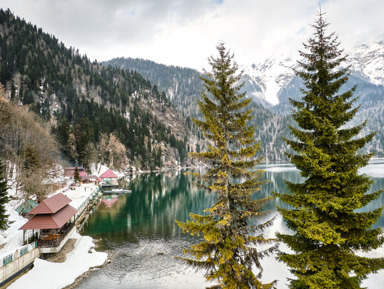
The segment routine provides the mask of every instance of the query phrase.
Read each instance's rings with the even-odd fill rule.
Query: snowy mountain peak
[[[377,42],[369,44],[362,44],[356,48],[356,50],[349,55],[347,59],[347,64],[351,65],[351,70],[353,74],[366,80],[374,84],[384,85],[384,40],[382,40]]]
[[[258,88],[253,90],[247,90],[250,95],[257,98],[275,105],[279,103],[279,96],[282,91],[292,80],[294,76],[294,72],[293,68],[297,67],[296,60],[282,55],[275,57],[270,57],[263,62],[251,65],[249,69],[245,72],[248,76],[249,87],[253,87]],[[371,83],[378,85],[384,85],[384,40],[369,44],[362,44],[357,47],[348,55],[346,65],[350,65],[351,74]]]
[[[285,86],[290,82],[294,75],[293,69],[296,64],[296,62],[291,58],[281,56],[277,58],[269,58],[265,61],[261,63],[256,64],[252,64],[250,69],[246,72],[251,78],[261,89],[261,91],[256,91],[251,94],[258,98],[264,99],[273,104],[278,104],[278,94],[281,88]]]

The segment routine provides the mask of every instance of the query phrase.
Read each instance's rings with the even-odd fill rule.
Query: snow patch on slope
[[[262,88],[262,92],[256,92],[252,94],[257,97],[264,99],[271,103],[275,105],[279,102],[278,97],[279,91],[285,86],[289,83],[294,76],[293,68],[296,62],[291,58],[284,58],[282,55],[278,58],[268,58],[265,62],[257,64],[253,64],[250,69],[245,72]]]

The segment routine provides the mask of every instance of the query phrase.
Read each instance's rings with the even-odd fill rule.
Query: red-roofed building
[[[76,167],[65,167],[64,170],[64,176],[67,177],[73,178],[74,177],[74,173],[76,169]],[[80,177],[83,174],[88,175],[85,172],[83,167],[77,167]]]
[[[45,229],[61,229],[68,221],[72,217],[76,214],[77,210],[69,205],[54,214],[40,214],[36,215],[28,222],[19,229],[21,230]]]
[[[74,217],[77,211],[78,210],[69,205],[72,200],[60,193],[50,198],[46,199],[29,212],[28,215],[33,215],[33,217],[19,229],[24,231],[24,240],[25,238],[25,234],[27,230],[32,230],[32,235],[34,235],[36,230],[38,237],[39,235],[38,243],[42,253],[54,253],[59,252],[62,247],[66,242],[73,231],[75,231],[74,221]]]
[[[118,177],[111,169],[107,169],[103,174],[98,177],[103,180],[106,179],[118,179]]]
[[[60,210],[62,208],[69,204],[72,200],[70,199],[66,196],[60,193],[46,199],[43,201],[37,206],[32,210],[28,213],[31,215],[44,214],[53,214]]]
[[[100,184],[104,187],[116,187],[118,184],[118,177],[111,169],[107,169],[104,173],[99,176],[99,177],[102,181]]]

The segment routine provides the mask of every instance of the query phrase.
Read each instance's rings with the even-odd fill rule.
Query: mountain
[[[260,63],[252,64],[246,71],[246,76],[248,77],[251,89],[247,89],[248,93],[256,98],[266,101],[273,105],[277,105],[286,100],[287,94],[291,91],[291,97],[296,97],[292,94],[300,89],[302,86],[295,76],[294,70],[297,66],[296,60],[283,55],[279,55],[275,57],[271,57]],[[365,44],[356,47],[354,51],[347,55],[347,59],[345,66],[350,66],[351,75],[355,77],[354,84],[362,83],[364,85],[368,83],[375,85],[384,85],[384,41],[378,41],[369,45]],[[286,114],[286,111],[281,112]]]
[[[285,159],[283,152],[287,149],[280,136],[288,137],[287,123],[294,124],[290,117],[291,107],[289,103],[289,98],[300,99],[303,86],[302,80],[295,75],[294,70],[297,61],[282,54],[277,57],[268,59],[261,63],[251,65],[245,72],[243,79],[245,83],[244,88],[248,96],[253,98],[252,106],[254,113],[252,124],[257,126],[256,134],[262,145],[262,153],[268,161],[280,161]],[[367,126],[362,133],[366,134],[376,130],[377,133],[372,142],[367,146],[366,150],[371,151],[376,150],[376,156],[384,156],[383,146],[384,142],[384,132],[380,128],[384,124],[381,117],[384,106],[383,100],[384,92],[384,70],[383,65],[384,61],[384,42],[378,42],[371,45],[361,45],[352,53],[348,56],[346,64],[351,66],[351,75],[346,90],[357,84],[355,95],[358,99],[356,105],[360,105],[360,110],[350,125],[355,125],[368,119]],[[106,66],[110,65],[138,72],[143,75],[165,92],[167,97],[173,104],[187,118],[200,116],[195,102],[200,96],[202,85],[198,78],[199,72],[192,69],[159,64],[148,60],[128,58],[118,58],[102,63]]]
[[[261,63],[251,65],[250,68],[244,71],[255,89],[247,89],[248,94],[258,99],[264,100],[272,105],[279,103],[279,94],[280,90],[288,85],[294,76],[293,68],[295,65],[295,61],[291,58],[281,56],[274,58],[269,58]]]
[[[195,149],[199,138],[197,129],[178,112],[162,91],[137,72],[111,67],[106,68],[95,61],[91,62],[86,55],[82,55],[73,47],[68,48],[55,37],[44,32],[39,28],[16,17],[9,11],[0,10],[0,82],[5,85],[7,96],[12,103],[27,106],[36,113],[48,124],[60,144],[63,157],[70,162],[82,164],[87,168],[91,161],[100,161],[112,166],[122,168],[128,166],[143,169],[152,169],[187,164],[186,152]]]
[[[186,156],[188,151],[198,151],[206,145],[200,132],[191,120],[202,117],[196,104],[203,88],[199,76],[200,72],[193,69],[159,64],[148,60],[128,58],[118,58],[102,63],[92,62],[73,47],[68,48],[53,36],[15,16],[9,11],[0,10],[0,82],[5,84],[8,97],[13,103],[26,106],[37,113],[50,127],[61,146],[62,155],[70,162],[86,165],[95,160],[114,166],[124,165],[117,163],[118,155],[126,155],[128,166],[143,169],[151,169],[191,164]],[[256,125],[256,138],[261,141],[263,155],[266,161],[279,161],[286,160],[283,152],[287,149],[281,137],[289,137],[287,122],[291,124],[289,98],[301,98],[302,81],[294,75],[295,60],[282,56],[249,66],[243,78],[245,82],[244,89],[252,100],[253,119],[251,124]],[[357,85],[356,96],[360,97],[357,103],[361,107],[354,121],[358,123],[368,118],[368,125],[363,134],[376,130],[377,134],[366,150],[376,150],[379,156],[384,156],[383,148],[384,140],[383,129],[383,95],[384,91],[382,70],[383,56],[383,43],[379,42],[372,46],[362,45],[348,57],[352,70],[349,86]]]
[[[199,77],[200,73],[196,70],[189,68],[159,64],[149,60],[130,58],[117,58],[100,63],[106,67],[111,66],[131,71],[135,71],[139,73],[153,84],[157,86],[159,90],[164,91],[173,105],[187,117],[193,117],[195,118],[201,116],[198,108],[196,104],[201,94],[203,87],[202,82]]]
[[[384,124],[382,114],[384,107],[384,41],[380,41],[369,45],[360,45],[353,52],[348,55],[345,65],[350,67],[351,74],[348,83],[344,89],[349,89],[356,85],[355,97],[358,97],[356,103],[360,108],[356,116],[349,125],[356,125],[368,119],[367,125],[363,132],[364,135],[377,130],[377,132],[374,138],[366,148],[367,151],[376,151],[376,156],[380,157],[384,157],[384,133],[382,128]],[[266,101],[274,105],[263,105],[278,115],[283,115],[288,116],[291,112],[291,107],[289,102],[289,98],[297,100],[301,99],[301,89],[304,88],[301,79],[294,74],[295,62],[290,58],[279,56],[257,64],[252,64],[246,72],[250,83],[248,93],[254,97],[256,102],[262,103]],[[254,91],[251,87],[255,87]]]
[[[201,96],[201,92],[203,88],[202,82],[199,78],[199,72],[193,69],[159,64],[149,60],[129,58],[116,58],[109,61],[102,62],[105,67],[111,66],[132,71],[136,71],[148,79],[160,89],[166,92],[167,97],[186,119],[188,123],[193,118],[200,118],[201,116],[197,105],[197,101]],[[285,146],[280,136],[288,136],[289,134],[286,124],[290,119],[286,116],[281,116],[265,108],[273,106],[262,99],[253,98],[254,102],[250,104],[253,111],[253,118],[250,124],[257,126],[256,133],[256,137],[261,143],[262,147],[260,155],[264,156],[265,161],[281,161],[286,160],[284,154]],[[243,81],[246,82],[242,90],[249,91],[261,90],[253,80],[248,75],[244,75]],[[253,97],[250,93],[247,97]]]
[[[369,45],[365,44],[361,44],[360,46],[356,47],[355,51],[349,55],[347,64],[348,63],[351,67],[352,74],[370,83],[378,85],[384,85],[384,40],[379,41]]]

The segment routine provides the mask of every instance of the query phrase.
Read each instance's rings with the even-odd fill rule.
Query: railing
[[[3,256],[3,261],[1,266],[4,266],[10,263],[20,257],[26,254],[30,251],[36,248],[37,248],[37,242],[33,242],[33,243],[24,246],[12,253],[4,257]]]
[[[90,196],[88,196],[86,200],[78,207],[78,213],[77,213],[75,218],[77,219],[83,212],[88,205],[89,201],[92,200],[92,201],[96,198],[100,191],[100,189],[97,189],[92,192]]]
[[[13,260],[13,253],[8,255],[4,257],[3,258],[3,266],[4,266],[12,262]]]
[[[61,229],[58,233],[50,234],[49,234],[45,237],[39,239],[38,241],[38,245],[41,247],[58,247],[63,239],[65,238],[72,229],[74,227],[74,223],[71,223],[69,226],[64,229]]]

